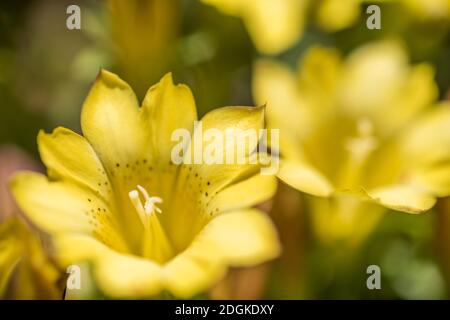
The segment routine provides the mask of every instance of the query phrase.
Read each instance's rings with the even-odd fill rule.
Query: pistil
[[[137,189],[129,192],[129,197],[140,218],[144,228],[144,234],[142,248],[142,252],[143,256],[156,261],[156,262],[163,263],[172,257],[173,251],[167,236],[159,220],[158,215],[162,213],[162,211],[156,204],[162,203],[162,199],[160,197],[150,196],[146,189],[138,184]],[[140,196],[145,200],[143,205]]]

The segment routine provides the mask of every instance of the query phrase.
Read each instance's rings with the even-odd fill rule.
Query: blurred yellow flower
[[[445,19],[450,17],[450,0],[430,0],[426,1],[420,0],[403,0],[401,1],[406,7],[406,8],[416,16],[422,19]]]
[[[385,41],[366,45],[356,50],[344,61],[333,49],[314,47],[306,53],[299,66],[299,72],[295,74],[286,67],[272,61],[264,60],[257,63],[254,72],[254,98],[259,103],[268,102],[267,114],[269,127],[280,128],[280,145],[282,160],[279,175],[280,179],[297,189],[316,196],[344,195],[332,201],[312,200],[315,207],[314,218],[321,221],[321,228],[327,228],[327,223],[337,233],[348,234],[352,232],[366,234],[384,211],[373,203],[396,210],[412,213],[424,212],[434,205],[437,197],[450,195],[450,108],[447,104],[431,107],[437,97],[437,89],[433,80],[434,72],[428,64],[410,65],[406,54],[401,45],[393,41]],[[322,230],[325,235],[329,230]]]
[[[406,9],[413,18],[421,20],[448,20],[450,13],[450,0],[433,0],[429,1],[417,0],[402,0],[398,1],[388,0],[377,0],[368,2],[364,0],[322,0],[318,1],[306,0],[200,0],[204,3],[214,6],[223,13],[242,18],[245,25],[258,50],[265,54],[277,54],[287,49],[300,40],[308,24],[315,23],[327,32],[333,32],[345,29],[353,25],[366,14],[364,11],[365,7],[371,4],[377,4],[382,8],[385,3],[387,8],[396,7],[398,11],[403,13]],[[361,26],[365,27],[365,21],[361,19]]]
[[[58,289],[57,284],[60,274],[55,265],[49,260],[48,256],[43,249],[41,242],[24,223],[17,218],[12,217],[0,224],[0,299],[61,299],[63,291]]]
[[[321,1],[303,0],[200,0],[205,3],[214,6],[224,13],[242,18],[246,27],[258,50],[265,54],[276,54],[290,47],[296,43],[303,34],[308,18],[313,17],[321,27],[329,31],[336,31],[350,26],[359,17],[361,9],[361,0],[325,0]]]
[[[348,27],[356,21],[359,16],[361,12],[361,4],[364,0],[323,0],[317,8],[316,17],[317,22],[327,31],[335,31],[343,29]]]
[[[147,92],[141,108],[131,88],[116,75],[102,70],[84,103],[81,120],[84,137],[64,128],[58,128],[51,134],[39,133],[38,140],[40,154],[48,169],[48,178],[39,174],[25,172],[17,175],[12,183],[12,191],[20,207],[37,226],[52,235],[58,259],[64,266],[83,261],[92,261],[93,275],[100,289],[109,297],[147,297],[157,295],[166,290],[178,297],[188,297],[208,289],[224,275],[228,266],[241,266],[254,265],[276,257],[280,251],[277,236],[269,218],[261,211],[249,207],[271,197],[276,187],[275,177],[258,175],[259,165],[174,165],[171,161],[171,149],[175,144],[170,137],[175,129],[184,128],[192,132],[197,117],[194,99],[188,86],[174,85],[170,74],[165,76]],[[203,129],[233,127],[258,129],[263,126],[264,108],[229,107],[215,110],[202,117]]]
[[[308,0],[202,0],[203,2],[214,6],[227,14],[238,16],[242,18],[257,48],[262,52],[268,54],[275,54],[293,45],[298,38],[302,35],[305,23],[306,8],[309,2]]]

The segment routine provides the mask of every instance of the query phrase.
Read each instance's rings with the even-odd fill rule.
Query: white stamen
[[[159,197],[153,196],[155,197],[150,197],[147,191],[143,186],[137,185],[137,188],[141,193],[145,201],[143,206],[139,196],[139,192],[137,190],[133,190],[129,192],[129,197],[132,203],[139,215],[143,224],[146,225],[150,216],[155,212],[161,213],[163,211],[154,204],[162,203],[162,199]]]
[[[374,129],[373,124],[369,118],[367,117],[363,117],[357,120],[357,130],[359,135],[365,137],[373,135]]]
[[[347,150],[349,151],[359,160],[363,159],[370,153],[378,146],[378,140],[373,136],[374,130],[373,124],[370,119],[366,117],[363,117],[357,120],[357,136],[353,138],[348,139],[346,146]]]
[[[146,199],[146,201],[144,207],[146,213],[149,214],[154,213],[152,212],[156,211],[159,213],[161,213],[161,209],[156,206],[155,204],[158,203],[162,203],[162,199],[158,197],[150,197]]]
[[[150,197],[146,189],[143,187],[139,185],[137,185],[137,189],[142,193],[146,201],[149,197],[150,199]]]

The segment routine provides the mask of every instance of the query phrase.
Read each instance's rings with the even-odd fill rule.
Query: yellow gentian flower
[[[431,0],[427,1],[417,0],[401,0],[405,7],[413,13],[417,17],[425,20],[429,19],[440,20],[447,20],[450,16],[450,0]]]
[[[38,237],[19,219],[15,217],[10,217],[0,224],[0,299],[60,299],[62,296],[62,290],[58,289],[57,282],[60,276],[60,273],[53,262],[49,259],[47,254],[43,249],[42,243]]]
[[[388,0],[377,0],[373,1],[359,0],[322,0],[318,1],[308,0],[201,0],[202,2],[213,6],[222,12],[242,19],[257,49],[264,54],[277,54],[291,47],[302,37],[305,27],[311,23],[315,23],[327,32],[335,32],[349,27],[358,22],[363,28],[369,15],[364,10],[368,5],[375,4],[381,7],[386,4],[398,5],[398,12],[410,12],[414,18],[421,20],[436,20],[447,21],[450,15],[450,0],[402,0],[398,1]]]
[[[450,109],[447,102],[431,108],[437,96],[437,89],[433,79],[433,71],[428,64],[409,65],[407,56],[401,45],[393,40],[366,45],[356,50],[344,61],[333,49],[311,48],[303,58],[297,75],[284,66],[269,60],[260,61],[255,67],[254,94],[256,102],[268,102],[268,123],[270,127],[280,128],[280,144],[282,159],[279,176],[286,183],[301,191],[320,197],[339,195],[344,197],[331,201],[313,200],[314,216],[325,237],[335,232],[339,236],[358,234],[362,237],[369,232],[384,210],[372,203],[396,210],[412,213],[424,212],[434,205],[437,197],[450,195]]]
[[[51,134],[39,133],[38,141],[41,157],[48,169],[48,178],[39,174],[25,172],[16,176],[12,183],[12,191],[20,207],[35,224],[52,235],[58,260],[65,266],[82,261],[91,261],[93,275],[100,289],[109,297],[148,297],[158,295],[165,289],[178,297],[189,297],[209,288],[223,276],[228,266],[244,266],[257,264],[276,257],[280,250],[275,230],[269,218],[261,211],[249,207],[271,197],[276,187],[275,177],[258,175],[259,165],[174,165],[171,161],[171,149],[175,144],[170,137],[175,129],[184,128],[192,132],[197,118],[194,99],[188,86],[174,85],[170,74],[164,76],[160,82],[149,89],[140,109],[135,95],[129,85],[112,73],[102,70],[84,103],[81,118],[83,137],[65,128],[58,128]],[[203,129],[212,128],[223,130],[228,127],[238,127],[244,129],[258,129],[263,126],[264,108],[238,107],[227,107],[212,111],[202,118]]]
[[[339,30],[347,27],[356,21],[360,14],[361,8],[361,0],[325,0],[321,1],[303,0],[200,0],[204,3],[214,6],[222,12],[226,14],[242,18],[245,25],[257,49],[264,54],[276,54],[290,47],[296,43],[303,34],[306,25],[311,15],[325,29],[331,31]]]
[[[305,23],[306,9],[309,1],[297,0],[201,0],[205,3],[216,7],[224,13],[242,18],[258,50],[267,54],[275,54],[293,45],[298,38],[302,35]]]

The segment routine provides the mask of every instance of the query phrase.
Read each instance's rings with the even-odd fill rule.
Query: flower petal
[[[303,32],[305,22],[306,6],[306,2],[295,0],[288,0],[266,1],[263,4],[259,1],[251,1],[245,1],[249,4],[245,13],[244,19],[250,34],[251,34],[257,47],[261,52],[269,54],[275,54],[293,45]]]
[[[76,264],[77,262],[88,261],[92,261],[93,274],[101,291],[108,296],[115,298],[126,298],[149,297],[153,296],[161,292],[162,288],[161,275],[161,270],[160,266],[151,261],[134,256],[121,254],[109,248],[100,242],[93,238],[85,235],[63,235],[55,239],[55,246],[58,253],[58,260],[64,265]]]
[[[96,237],[117,250],[124,250],[125,246],[118,233],[115,218],[112,214],[108,205],[86,189],[82,189],[74,185],[62,182],[49,182],[46,177],[40,174],[29,172],[23,172],[16,175],[12,181],[11,188],[14,196],[20,208],[34,224],[44,231],[54,235],[68,233],[78,233],[91,235]]]
[[[116,202],[119,207],[116,211],[117,219],[127,238],[128,242],[135,252],[139,247],[142,225],[137,214],[129,214],[134,211],[128,197],[128,192],[136,188],[136,185],[144,179],[150,181],[153,174],[149,169],[153,163],[152,153],[151,132],[145,129],[136,97],[130,86],[116,75],[102,69],[84,103],[81,118],[81,126],[84,135],[94,149],[102,163],[109,177],[116,196]],[[154,189],[149,186],[145,184],[146,189]]]
[[[186,129],[192,132],[194,127],[194,123],[197,119],[197,113],[194,98],[189,88],[185,85],[180,84],[176,85],[173,84],[172,75],[169,73],[162,78],[159,83],[151,87],[148,91],[144,99],[142,106],[142,114],[143,122],[148,125],[147,130],[151,130],[151,138],[153,143],[154,155],[157,161],[166,165],[170,162],[172,149],[176,142],[172,141],[171,137],[173,132],[178,129]]]
[[[226,265],[223,264],[218,257],[214,257],[212,254],[214,248],[207,243],[204,244],[199,244],[194,248],[188,248],[182,253],[178,255],[166,265],[164,266],[163,271],[164,284],[165,288],[179,298],[189,298],[210,288],[226,274]]]
[[[260,131],[264,124],[264,107],[224,107],[210,112],[203,117],[200,126],[195,129],[193,138],[185,155],[185,163],[189,163],[187,159],[191,155],[190,162],[195,164],[182,164],[178,172],[175,188],[170,189],[172,201],[169,208],[161,218],[171,236],[176,250],[183,250],[190,241],[200,230],[210,218],[205,209],[208,203],[217,192],[229,185],[245,179],[257,173],[260,168],[260,164],[251,164],[248,157],[257,147]],[[221,137],[227,137],[227,129],[241,130],[243,137],[233,133],[235,144],[221,143],[217,144],[221,158],[215,163],[205,163],[203,156],[209,142],[203,139],[205,133],[211,129],[219,133]],[[237,163],[237,156],[240,141],[244,145],[243,164]],[[234,154],[235,158],[228,162],[225,155]],[[255,139],[246,139],[253,133]],[[201,162],[196,161],[197,156],[201,157]],[[184,228],[188,223],[192,228]],[[224,138],[228,141],[234,140]]]
[[[18,220],[14,219],[9,219],[0,224],[0,297],[2,300],[5,296],[5,293],[10,282],[12,273],[20,260],[23,248],[23,245],[18,241],[16,234],[18,233],[18,229],[19,225]]]
[[[117,164],[123,166],[146,156],[145,152],[150,152],[146,139],[139,116],[139,111],[137,98],[129,85],[114,74],[104,70],[101,70],[89,94],[84,103],[81,118],[81,124],[83,133],[95,150],[108,172],[112,172]]]
[[[410,183],[414,185],[420,186],[428,190],[432,193],[439,197],[445,197],[450,195],[450,163],[447,163],[431,166],[427,168],[423,168],[411,174]]]
[[[280,165],[280,169],[277,176],[284,182],[298,190],[304,192],[317,196],[328,197],[333,191],[333,187],[327,178],[310,166],[299,162],[293,162],[282,160]]]
[[[105,200],[108,197],[110,190],[109,180],[101,163],[91,145],[87,142],[85,138],[68,129],[59,127],[50,134],[47,134],[41,131],[38,136],[38,142],[41,158],[47,167],[49,176],[54,179],[61,179],[65,181],[69,181],[89,188],[93,191],[99,191]]]
[[[304,102],[300,97],[298,93],[298,88],[297,79],[294,73],[290,71],[288,67],[268,60],[261,60],[255,63],[252,87],[254,99],[260,105],[267,103],[267,113],[268,125],[272,128],[284,128],[281,137],[281,141],[285,136],[296,135],[302,135],[308,124],[307,110]]]
[[[275,54],[291,46],[300,37],[303,32],[307,3],[306,1],[290,0],[264,1],[244,0],[201,0],[216,7],[225,13],[242,17],[254,41],[257,48],[264,53],[271,54]]]
[[[60,299],[61,293],[56,284],[60,276],[60,272],[48,256],[44,249],[40,240],[29,228],[22,220],[16,217],[13,217],[0,224],[0,299],[6,298],[15,300],[46,299]]]
[[[424,116],[419,119],[409,130],[406,130],[399,143],[406,165],[405,175],[410,184],[422,187],[439,196],[445,196],[450,195],[450,181],[449,177],[450,167],[450,103],[443,103],[437,106]]]
[[[422,117],[403,134],[401,142],[403,152],[415,163],[422,165],[428,165],[442,162],[449,159],[450,141],[450,103],[444,102],[439,105]]]
[[[264,128],[264,107],[223,107],[212,111],[206,114],[201,120],[202,126],[202,130],[196,129],[194,133],[194,141],[192,141],[187,152],[188,155],[199,152],[195,143],[195,137],[200,134],[202,138],[203,133],[211,129],[216,130],[226,137],[226,141],[223,142],[221,163],[217,164],[207,164],[196,167],[198,174],[204,178],[222,177],[222,180],[216,179],[213,183],[222,187],[231,180],[231,181],[236,177],[228,172],[226,175],[221,173],[229,169],[238,173],[247,169],[246,165],[250,163],[247,157],[255,152],[258,144],[262,129]],[[237,156],[239,152],[239,142],[244,146],[244,164],[237,163]],[[232,140],[227,138],[227,131],[233,130]],[[202,150],[205,152],[208,142],[203,141],[203,146]],[[227,155],[234,155],[232,161],[228,161]],[[195,164],[195,154],[193,158]],[[238,132],[242,133],[241,137]],[[258,165],[253,166],[258,168]]]
[[[165,281],[168,289],[176,295],[182,297],[188,297],[206,289],[214,284],[223,276],[227,266],[234,266],[238,267],[255,265],[277,257],[280,252],[279,241],[274,227],[268,216],[258,210],[237,211],[220,215],[211,220],[197,236],[189,247],[167,264],[164,268]]]
[[[322,27],[329,31],[334,31],[343,29],[349,26],[359,17],[360,11],[360,4],[358,1],[348,0],[325,0],[319,5],[317,13],[317,19]]]
[[[432,208],[436,202],[436,198],[430,194],[420,189],[405,185],[393,185],[391,186],[381,187],[369,191],[368,194],[372,199],[386,207],[396,210],[411,213],[420,213],[428,210]]]
[[[214,214],[253,206],[271,198],[275,194],[277,186],[277,179],[273,176],[257,174],[245,180],[229,186],[218,193],[208,205],[209,210]]]

